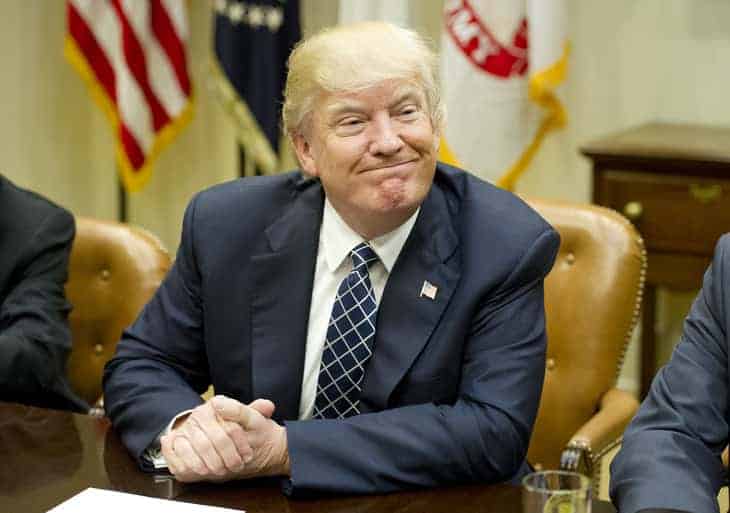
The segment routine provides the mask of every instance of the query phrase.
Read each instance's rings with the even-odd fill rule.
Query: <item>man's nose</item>
[[[373,131],[370,149],[371,153],[375,155],[392,155],[398,152],[404,145],[397,128],[391,117],[386,115],[376,118],[373,124]]]

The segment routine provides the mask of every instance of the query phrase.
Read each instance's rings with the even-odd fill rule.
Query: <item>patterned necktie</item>
[[[313,418],[341,418],[358,414],[361,384],[366,364],[372,353],[377,307],[368,269],[378,258],[368,243],[364,242],[354,248],[351,253],[353,268],[341,283],[338,289],[327,331],[320,369]]]

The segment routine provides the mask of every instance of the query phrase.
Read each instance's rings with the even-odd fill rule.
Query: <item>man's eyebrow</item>
[[[337,100],[331,103],[324,108],[327,117],[335,117],[342,114],[349,113],[358,113],[367,110],[367,105],[363,102],[358,100],[345,98]],[[416,101],[421,107],[424,102],[423,94],[415,87],[411,85],[405,85],[394,91],[394,99],[388,104],[388,108],[393,108],[407,101]]]
[[[416,101],[421,107],[424,102],[423,96],[418,89],[412,86],[408,85],[400,88],[395,92],[395,98],[389,105],[390,109],[391,108],[395,107],[407,101]]]
[[[344,113],[351,112],[361,112],[365,110],[365,105],[361,102],[354,100],[346,100],[339,100],[325,107],[325,111],[327,115],[331,117],[339,115]]]

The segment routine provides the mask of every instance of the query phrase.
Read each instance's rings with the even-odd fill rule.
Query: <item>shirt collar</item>
[[[320,236],[327,266],[331,272],[335,271],[349,255],[353,248],[365,240],[345,223],[326,197],[325,202]],[[420,207],[407,220],[394,230],[370,241],[370,245],[386,269],[390,273],[414,225],[420,211]]]

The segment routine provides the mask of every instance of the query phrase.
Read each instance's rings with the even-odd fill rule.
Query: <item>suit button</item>
[[[101,272],[101,279],[104,281],[108,281],[110,278],[110,271],[107,269],[103,269]]]
[[[555,368],[555,362],[554,358],[548,358],[546,362],[546,366],[547,370],[551,371],[552,370]]]
[[[570,252],[565,256],[565,260],[568,265],[573,265],[575,262],[575,257],[574,253]]]
[[[94,345],[94,353],[97,355],[101,355],[103,352],[104,348],[102,344],[98,343]]]

